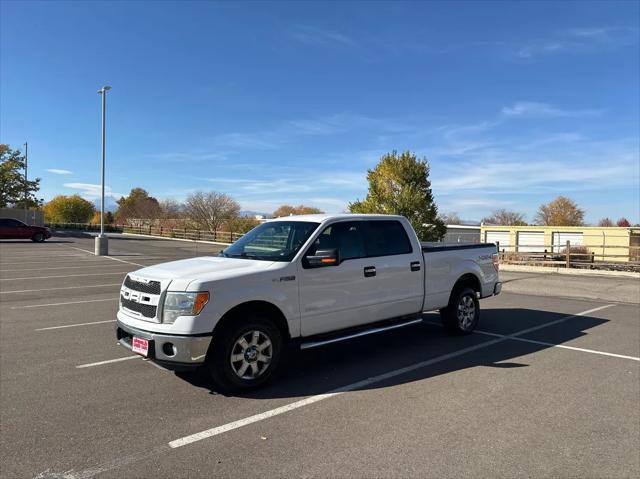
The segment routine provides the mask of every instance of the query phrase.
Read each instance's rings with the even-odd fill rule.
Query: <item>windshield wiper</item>
[[[236,254],[224,253],[222,254],[226,257],[233,258],[247,258],[251,259],[256,258],[259,256],[252,253],[243,252],[243,253]]]

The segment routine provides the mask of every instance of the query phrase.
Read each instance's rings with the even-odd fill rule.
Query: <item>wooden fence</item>
[[[511,264],[591,269],[601,269],[627,271],[640,271],[640,246],[634,245],[602,245],[596,246],[572,245],[570,241],[566,241],[563,245],[554,244],[550,245],[529,245],[519,244],[515,246],[502,247],[499,242],[496,243],[501,263]],[[525,251],[533,248],[540,249],[544,248],[543,251]]]
[[[229,244],[242,237],[244,233],[229,231],[217,231],[211,232],[206,230],[183,228],[167,228],[160,226],[154,226],[149,225],[145,226],[122,226],[122,233],[136,234],[196,241],[209,241]]]

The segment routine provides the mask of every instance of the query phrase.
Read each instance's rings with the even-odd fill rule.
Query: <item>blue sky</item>
[[[497,207],[523,211],[531,221],[538,206],[563,193],[586,209],[588,222],[606,216],[640,222],[640,93],[640,2],[328,2],[58,2],[2,1],[0,5],[0,141],[18,147],[28,140],[30,174],[42,177],[42,197],[78,192],[92,200],[98,195],[100,150],[100,99],[96,90],[109,83],[107,177],[108,192],[116,198],[139,185],[156,197],[182,199],[197,189],[224,191],[235,197],[244,209],[271,212],[282,203],[311,204],[333,213],[345,210],[347,202],[366,196],[366,173],[385,151],[408,149],[430,160],[433,190],[440,210],[478,220]]]

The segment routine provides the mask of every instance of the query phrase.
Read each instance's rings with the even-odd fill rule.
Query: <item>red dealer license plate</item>
[[[133,337],[132,342],[132,351],[143,356],[147,357],[149,348],[149,341],[145,339],[137,337]]]

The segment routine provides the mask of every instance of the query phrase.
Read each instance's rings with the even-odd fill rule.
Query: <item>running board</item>
[[[414,319],[406,322],[393,324],[392,325],[373,328],[365,330],[355,333],[323,340],[314,341],[300,344],[300,350],[309,349],[355,338],[372,334],[374,334],[390,330],[401,328],[423,322],[422,318]]]

